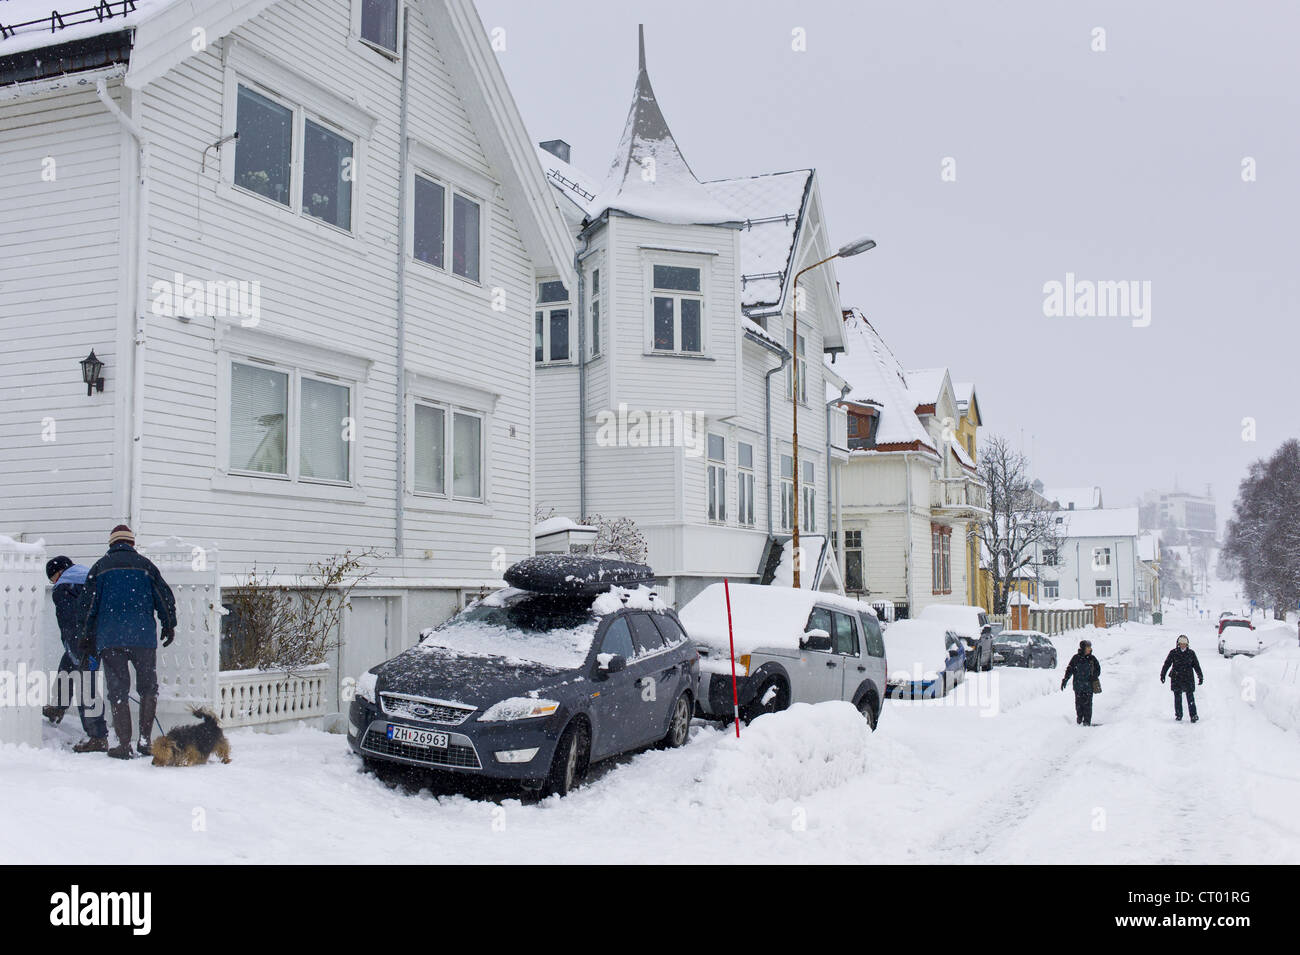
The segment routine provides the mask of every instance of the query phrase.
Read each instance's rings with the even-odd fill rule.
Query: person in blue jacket
[[[158,636],[154,617],[161,623],[161,640],[164,648],[173,642],[177,621],[174,594],[155,565],[135,550],[133,531],[124,524],[115,526],[110,534],[108,551],[90,570],[86,584],[89,595],[82,638],[88,652],[97,652],[105,673],[107,694],[118,745],[108,750],[109,757],[131,759],[132,720],[128,702],[130,686],[129,665],[134,668],[140,703],[140,729],[136,750],[142,755],[151,755],[151,732],[157,707],[158,689],[156,656]]]
[[[79,697],[79,714],[86,737],[72,747],[76,753],[107,752],[108,744],[103,700],[98,696],[98,660],[81,652],[80,628],[88,597],[86,583],[89,569],[61,554],[46,562],[46,574],[52,585],[51,595],[64,651],[59,665],[54,702],[42,710],[52,723],[60,722],[72,699],[72,691],[75,686]]]

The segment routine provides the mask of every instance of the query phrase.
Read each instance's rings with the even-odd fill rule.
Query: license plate
[[[387,724],[386,735],[389,740],[415,746],[447,749],[449,741],[448,734],[392,724]]]

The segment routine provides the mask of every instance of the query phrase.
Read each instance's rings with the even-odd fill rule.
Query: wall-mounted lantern
[[[91,396],[95,390],[103,393],[104,387],[104,380],[101,374],[104,364],[97,357],[92,349],[89,355],[80,362],[83,380],[87,387],[87,395]]]

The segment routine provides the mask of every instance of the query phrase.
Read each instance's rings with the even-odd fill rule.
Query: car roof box
[[[542,554],[519,561],[505,572],[504,579],[510,586],[537,593],[561,596],[594,596],[608,592],[612,586],[633,587],[640,585],[652,586],[654,582],[654,571],[647,565],[616,558],[561,554]]]

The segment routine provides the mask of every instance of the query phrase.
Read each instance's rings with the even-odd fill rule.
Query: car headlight
[[[553,700],[516,697],[501,701],[488,708],[477,720],[486,722],[519,720],[545,717],[555,713],[560,704]]]
[[[356,682],[356,687],[355,691],[357,696],[373,704],[376,702],[377,678],[377,674],[371,671],[367,671],[359,676]]]

